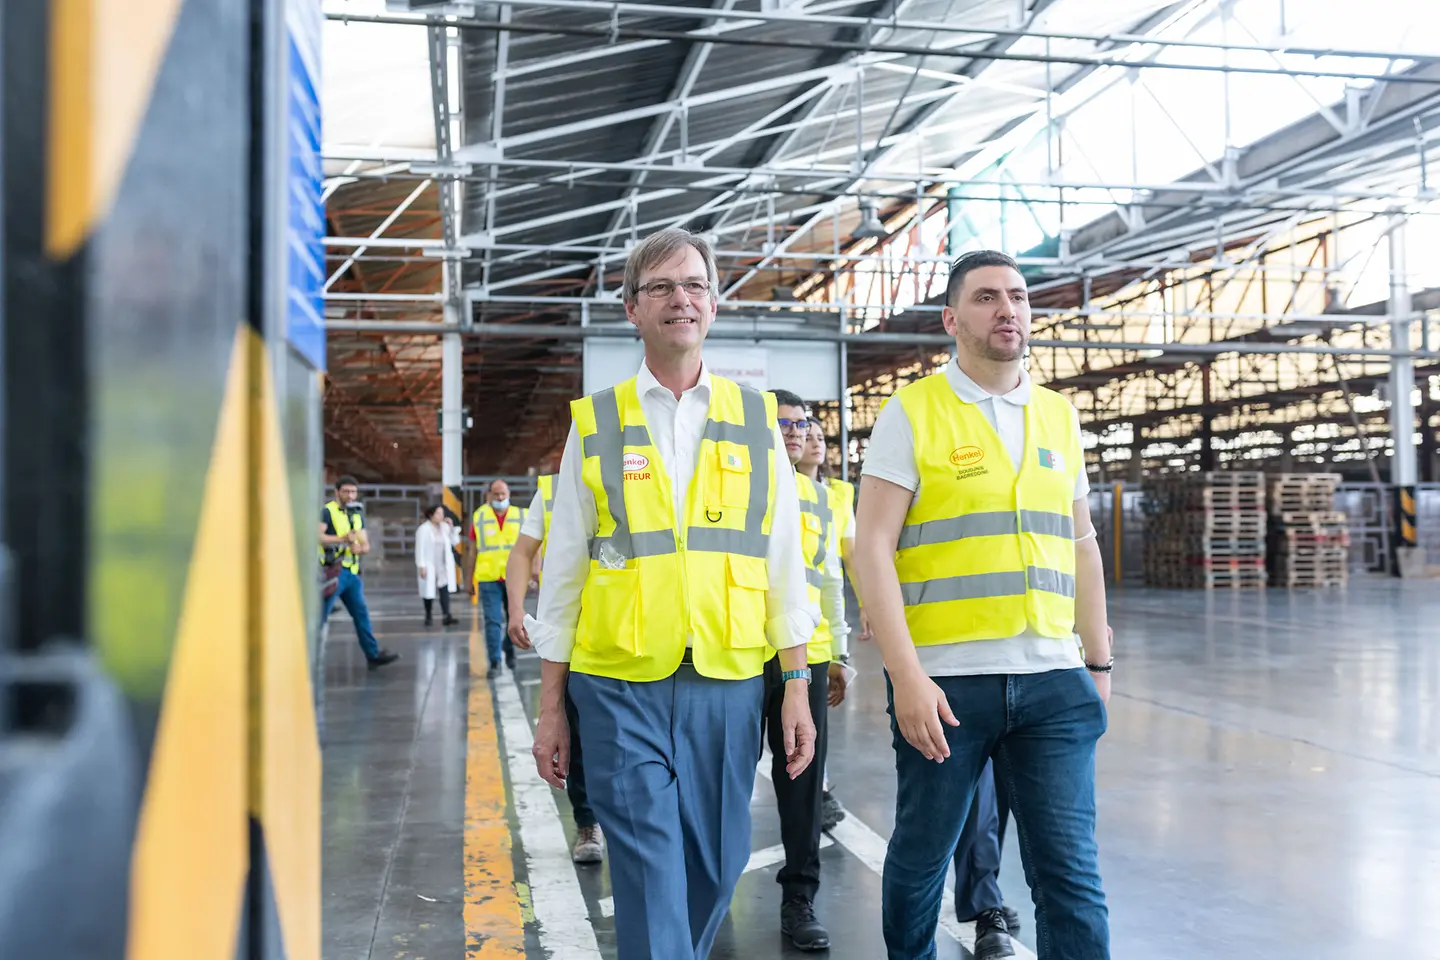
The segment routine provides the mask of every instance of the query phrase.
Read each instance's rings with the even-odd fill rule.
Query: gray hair
[[[624,271],[623,294],[625,302],[633,304],[638,298],[641,279],[645,272],[671,259],[688,245],[699,252],[705,264],[712,304],[718,299],[718,274],[714,253],[710,244],[704,237],[681,228],[667,228],[647,237],[633,248],[628,255]]]

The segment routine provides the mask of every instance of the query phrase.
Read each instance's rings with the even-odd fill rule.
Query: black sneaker
[[[506,667],[513,671],[516,665],[516,655],[513,649],[506,651],[504,655]]]
[[[500,676],[501,672],[500,661],[491,661],[486,675],[489,680]]]
[[[812,902],[806,898],[797,896],[786,899],[782,904],[781,925],[781,933],[789,937],[796,948],[803,951],[829,950],[830,940],[827,930],[816,919]]]
[[[396,653],[383,649],[378,652],[376,657],[367,659],[368,668],[374,669],[394,662],[399,659],[400,655]]]
[[[1012,937],[1017,936],[1022,928],[1022,922],[1019,913],[1013,908],[1001,905],[1000,909],[1004,917],[1008,930]],[[962,923],[974,923],[978,921],[978,916],[960,917],[957,911],[957,920]]]
[[[446,615],[442,621],[442,626],[452,626],[459,623],[458,619],[451,615]]]
[[[424,626],[429,627],[433,625],[433,615],[427,614],[424,621]]]
[[[829,831],[846,818],[846,812],[835,798],[831,791],[824,791],[822,802],[822,820],[821,825],[822,831]]]
[[[976,919],[976,940],[973,955],[975,960],[997,960],[1014,956],[1015,954],[1005,912],[1001,909],[992,909],[981,912]]]

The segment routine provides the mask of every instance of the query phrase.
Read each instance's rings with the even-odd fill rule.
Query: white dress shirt
[[[1069,638],[1075,642],[1057,642],[1057,638],[1043,637],[1028,626],[1024,632],[1014,637],[917,647],[918,659],[929,676],[1027,674],[1084,666],[1078,636]],[[1032,384],[1028,373],[1022,367],[1019,384],[1005,395],[993,396],[963,372],[953,358],[943,369],[948,382],[962,402],[976,405],[998,434],[1017,471],[1023,461],[1025,441],[1024,408],[1031,398]],[[918,495],[920,476],[915,457],[915,442],[912,428],[901,402],[887,402],[874,424],[862,472],[905,488]],[[1078,500],[1089,496],[1089,481],[1083,468],[1078,472],[1073,499]],[[1091,531],[1076,531],[1078,538],[1087,538]],[[1078,412],[1075,416],[1078,435]]]
[[[590,569],[590,546],[599,526],[594,496],[582,479],[583,454],[578,430],[572,422],[555,486],[553,511],[537,617],[527,622],[534,648],[544,660],[569,663],[580,612],[580,597]],[[820,622],[820,609],[809,601],[800,541],[800,509],[795,477],[777,426],[772,424],[774,447],[772,486],[774,503],[768,549],[767,640],[778,650],[807,642]],[[702,366],[700,380],[677,400],[668,388],[661,385],[643,362],[637,377],[637,390],[652,442],[671,480],[676,526],[682,528],[687,524],[686,500],[695,471],[709,407],[711,384],[709,371]]]

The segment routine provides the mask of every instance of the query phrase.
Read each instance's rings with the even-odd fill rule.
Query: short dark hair
[[[335,488],[337,491],[341,488],[348,485],[358,487],[359,485],[358,481],[352,475],[342,475],[335,481]]]
[[[946,305],[954,306],[965,279],[969,272],[982,267],[1008,267],[1020,272],[1019,266],[1015,259],[1003,252],[992,250],[982,250],[965,253],[951,264],[946,293]]]
[[[812,415],[808,417],[809,422],[814,425],[821,428],[823,434],[824,426],[818,418]]]
[[[436,502],[429,505],[425,511],[424,516],[425,519],[430,519],[437,510],[445,510],[444,504],[441,502]]]
[[[771,390],[776,399],[777,405],[790,406],[794,406],[805,409],[806,405],[800,396],[788,390],[780,389]]]

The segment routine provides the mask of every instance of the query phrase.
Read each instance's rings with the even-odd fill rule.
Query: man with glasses
[[[568,687],[578,714],[589,798],[607,839],[618,954],[628,960],[701,960],[708,955],[750,853],[750,802],[758,757],[767,651],[777,649],[784,685],[781,719],[784,777],[800,777],[813,761],[815,734],[810,708],[806,644],[821,617],[808,596],[795,477],[777,429],[775,398],[707,372],[701,348],[716,311],[717,270],[709,243],[687,231],[670,229],[637,243],[627,258],[623,291],[627,316],[642,337],[645,359],[636,377],[572,403],[572,425],[559,470],[538,613],[523,625],[542,661],[542,689],[533,753],[542,778],[563,789],[572,733],[563,702]]]
[[[1108,913],[1100,879],[1095,831],[1095,751],[1104,730],[1112,664],[1102,565],[1089,512],[1078,416],[1064,396],[1032,383],[1023,367],[1031,321],[1026,283],[1012,257],[986,250],[960,258],[951,270],[941,323],[955,339],[955,356],[942,371],[898,389],[874,424],[861,482],[855,558],[870,620],[887,669],[897,776],[896,814],[882,879],[882,928],[891,960],[929,960],[937,955],[934,940],[946,874],[978,784],[992,758],[1004,783],[1035,903],[1039,960],[1109,960]],[[1007,920],[998,906],[977,917],[977,957],[1006,956],[1009,949]]]
[[[766,666],[766,696],[764,718],[772,751],[772,776],[786,859],[776,878],[782,889],[781,930],[800,951],[816,951],[830,948],[829,934],[816,917],[813,904],[820,884],[820,842],[823,816],[822,797],[827,741],[827,708],[843,700],[845,678],[842,670],[837,678],[832,656],[845,654],[848,630],[844,614],[844,587],[839,562],[835,503],[831,491],[803,466],[810,423],[801,397],[787,390],[775,390],[777,421],[790,461],[798,465],[795,480],[800,502],[801,522],[798,532],[805,563],[810,597],[824,615],[806,647],[812,675],[809,693],[810,709],[816,730],[815,760],[807,770],[795,779],[785,776],[781,734],[781,714],[784,692],[781,667],[773,658]]]

